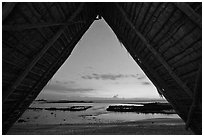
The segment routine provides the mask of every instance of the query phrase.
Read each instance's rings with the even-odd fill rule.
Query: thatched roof
[[[196,134],[201,134],[202,130],[202,99],[201,95],[202,89],[202,60],[202,22],[201,24],[202,3],[3,3],[2,22],[3,37],[2,40],[2,79],[3,101],[3,133],[4,135],[13,124],[22,114],[32,102],[63,63],[69,56],[74,47],[95,19],[98,19],[98,15],[101,15],[113,30],[119,39],[134,59],[154,84],[158,90],[172,105],[178,114]]]

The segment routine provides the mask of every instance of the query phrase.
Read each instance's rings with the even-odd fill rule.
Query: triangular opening
[[[156,89],[148,78],[143,72],[137,64],[132,58],[124,47],[119,41],[114,33],[108,25],[104,20],[100,20],[94,22],[75,47],[71,55],[60,68],[52,78],[37,98],[40,99],[55,99],[59,98],[64,99],[70,98],[77,97],[76,99],[80,99],[80,97],[93,97],[111,98],[115,95],[120,98],[159,98],[158,94]]]
[[[141,114],[137,119],[136,113],[117,113],[117,115],[107,112],[107,105],[115,103],[119,104],[120,103],[140,103],[160,101],[165,102],[165,100],[160,97],[155,87],[133,59],[132,58],[124,47],[119,41],[114,33],[103,19],[94,22],[88,31],[84,35],[78,43],[70,56],[61,67],[44,88],[30,107],[21,117],[16,124],[28,123],[31,124],[61,124],[78,123],[82,122],[87,123],[95,122],[97,123],[123,121],[128,121],[152,118],[178,118],[177,114],[166,115],[160,114]],[[87,111],[79,113],[64,110],[58,112],[57,107],[65,108],[69,106],[81,106],[90,111]],[[98,105],[97,103],[102,103],[102,105]],[[62,102],[58,102],[59,100],[63,100]],[[43,108],[49,108],[46,110]],[[45,111],[42,113],[39,111]],[[80,107],[76,109],[81,109]]]
[[[32,115],[35,110],[45,110],[55,118],[58,116],[52,114],[54,110],[58,111],[58,107],[64,103],[67,105],[78,102],[64,102],[75,100],[90,100],[99,101],[107,99],[115,102],[120,100],[125,101],[131,98],[135,100],[139,98],[158,98],[157,91],[165,96],[186,124],[186,129],[191,128],[195,134],[201,134],[202,130],[202,100],[201,96],[202,90],[202,78],[200,77],[202,72],[202,54],[201,50],[202,46],[201,16],[202,3],[145,3],[141,2],[131,3],[92,3],[2,3],[2,48],[3,52],[2,59],[2,118],[3,134],[6,134],[9,129],[28,107],[37,95],[43,90],[37,99],[47,99],[34,101],[30,107],[40,104],[51,108],[28,108]],[[61,114],[62,109],[64,114],[72,114],[71,110],[77,111],[82,110],[103,110],[107,107],[90,107],[71,106],[68,109],[60,108],[60,118],[64,117]],[[70,67],[66,68],[66,63],[59,69],[62,64],[70,54],[76,44],[94,20],[100,20],[95,22],[81,40],[72,55],[76,55],[72,65],[71,56],[68,64]],[[113,35],[103,34],[106,28],[100,28],[101,15],[112,29],[120,40]],[[150,81],[140,73],[134,71],[139,68],[129,55],[128,52],[147,75],[157,88],[152,85]],[[128,107],[123,105],[118,107],[114,106],[106,112],[118,108],[126,111],[133,110]],[[28,116],[26,119],[17,121],[26,124],[31,120]],[[99,117],[90,114],[82,117],[97,119]],[[38,119],[47,124],[42,120],[53,121],[45,116]],[[92,31],[87,46],[83,39],[89,39],[88,34]],[[127,63],[131,60],[135,63],[134,67]],[[115,41],[110,46],[111,40],[107,38],[114,38]],[[58,69],[60,70],[51,80],[51,78]],[[95,33],[97,27],[99,30],[100,34]],[[146,92],[149,90],[148,86],[152,87],[151,92]],[[127,49],[126,53],[118,49]],[[65,119],[63,123],[71,123]],[[85,53],[78,54],[82,51],[88,51]],[[51,99],[56,102],[48,102]],[[95,105],[96,102],[88,102]],[[65,99],[59,103],[60,99]],[[48,81],[48,85],[44,88]],[[196,117],[192,116],[196,113]],[[36,120],[35,116],[32,120]]]

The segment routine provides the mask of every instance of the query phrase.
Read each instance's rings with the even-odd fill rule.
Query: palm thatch
[[[123,44],[132,57],[138,64],[153,83],[161,94],[168,100],[182,119],[187,123],[187,127],[190,127],[195,134],[202,134],[202,100],[201,96],[202,92],[202,78],[200,78],[202,71],[202,25],[201,21],[202,3],[2,3],[2,22],[2,52],[2,68],[3,114],[3,134],[6,134],[9,129],[28,107],[59,68],[68,57],[77,43],[95,19],[98,19],[98,15],[102,16],[112,29]]]

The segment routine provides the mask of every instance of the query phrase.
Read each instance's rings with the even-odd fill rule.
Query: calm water
[[[109,103],[43,103],[35,102],[29,107],[36,107],[45,108],[54,107],[58,107],[63,108],[61,107],[76,106],[92,106],[92,108],[90,108],[84,111],[63,111],[55,110],[57,111],[39,110],[28,110],[24,113],[20,119],[25,121],[27,122],[16,122],[16,124],[66,124],[87,123],[106,123],[119,122],[136,121],[145,119],[158,118],[178,118],[180,117],[176,114],[146,114],[131,112],[112,112],[106,111],[106,108],[110,105],[131,105],[129,104]]]

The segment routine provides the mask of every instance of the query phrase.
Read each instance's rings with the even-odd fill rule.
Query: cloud
[[[140,76],[136,79],[141,80],[145,78],[145,76],[143,75]]]
[[[70,81],[72,80],[68,81],[64,81],[56,80],[51,80],[51,83],[64,84],[76,84],[76,82],[74,81]]]
[[[115,95],[111,98],[118,98],[118,93],[117,95]]]
[[[67,91],[76,92],[87,92],[94,91],[94,89],[90,88],[67,88]]]
[[[46,85],[44,88],[46,90],[59,91],[66,91],[66,88],[68,87],[63,86],[63,85],[51,83],[51,84]]]
[[[87,92],[92,91],[95,89],[89,88],[77,88],[67,87],[63,85],[57,84],[50,84],[48,85],[43,89],[48,90],[57,91],[65,93],[70,92]]]
[[[92,80],[90,79],[103,80],[114,80],[124,78],[136,78],[140,75],[139,74],[135,75],[131,74],[127,75],[121,74],[99,74],[93,73],[90,75],[81,76],[81,78],[85,79],[89,79]]]
[[[152,83],[148,82],[141,82],[143,86],[144,85],[150,85]]]
[[[52,81],[44,87],[44,90],[49,90],[63,93],[74,92],[79,92],[81,93],[93,91],[95,89],[89,88],[79,88],[78,89],[79,85],[77,85],[75,81],[64,81],[54,80],[56,81]]]
[[[85,68],[89,69],[93,69],[93,67],[92,66],[88,66]]]

